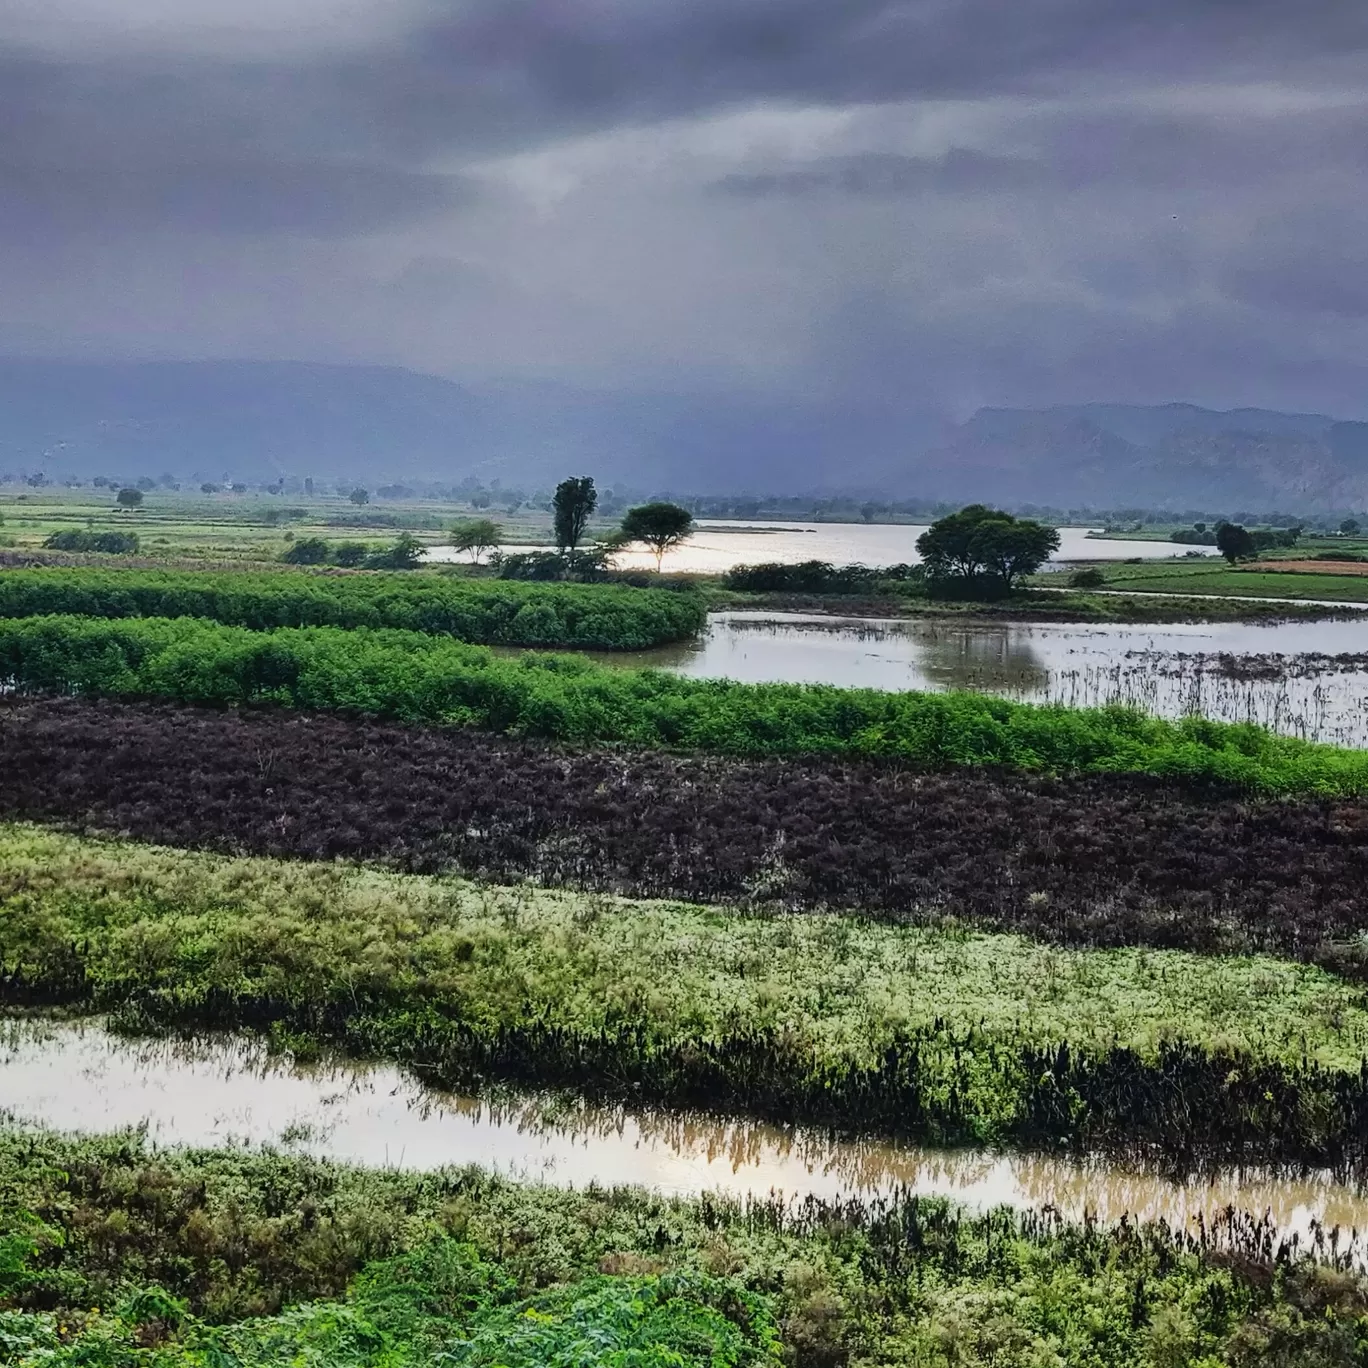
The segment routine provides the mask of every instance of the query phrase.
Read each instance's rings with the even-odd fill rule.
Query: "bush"
[[[1095,567],[1087,567],[1075,571],[1070,574],[1068,582],[1070,587],[1082,589],[1090,589],[1102,587],[1106,584],[1106,576],[1101,570]]]
[[[91,552],[113,554],[136,554],[140,546],[139,535],[133,532],[66,530],[53,533],[45,539],[43,546],[47,549],[71,552]]]
[[[328,542],[322,538],[312,537],[298,540],[282,554],[281,559],[285,563],[299,565],[324,565],[330,559],[331,549]]]
[[[600,666],[578,657],[528,654],[512,661],[475,646],[399,630],[316,628],[260,632],[190,619],[126,621],[54,616],[0,622],[0,684],[19,689],[166,699],[223,705],[262,701],[418,722],[449,723],[591,745],[621,742],[741,755],[828,754],[887,757],[930,767],[988,765],[1047,772],[1137,772],[1225,782],[1268,792],[1368,793],[1368,754],[1278,736],[1255,726],[1189,718],[1174,723],[1120,707],[1083,709],[1024,704],[977,694],[898,693],[803,684],[746,684]],[[695,607],[690,597],[664,594],[660,602]],[[543,615],[531,612],[525,626],[541,635]]]
[[[489,564],[495,568],[500,579],[544,582],[566,580],[589,582],[602,580],[607,577],[609,554],[606,550],[592,549],[557,552],[494,553],[490,558]]]
[[[535,585],[396,574],[332,577],[279,573],[48,569],[7,572],[0,580],[0,617],[18,618],[50,613],[109,618],[197,617],[256,630],[302,626],[390,627],[448,636],[479,644],[640,650],[692,637],[705,622],[705,608],[698,595],[615,586]]]
[[[873,569],[860,565],[835,566],[828,562],[813,560],[794,564],[766,563],[736,566],[724,573],[722,583],[728,589],[747,592],[801,593],[816,594],[850,594],[874,591],[889,585],[921,584],[923,577],[922,566],[902,564]]]

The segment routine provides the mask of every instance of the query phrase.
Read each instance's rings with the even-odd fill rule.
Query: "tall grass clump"
[[[67,613],[105,619],[192,617],[255,630],[313,626],[395,628],[490,645],[639,650],[690,638],[702,628],[706,610],[697,594],[613,585],[526,584],[393,574],[333,576],[285,572],[141,571],[55,568],[12,572],[0,576],[0,618]]]
[[[529,653],[512,661],[462,643],[397,630],[316,628],[260,632],[187,618],[112,621],[55,616],[0,621],[0,684],[16,690],[166,699],[197,704],[226,705],[261,702],[422,723],[450,724],[590,746],[617,743],[748,756],[814,753],[892,759],[927,768],[983,765],[1035,772],[1134,772],[1226,783],[1268,793],[1356,794],[1368,790],[1368,754],[1281,737],[1252,725],[1219,723],[1198,718],[1167,722],[1121,706],[1085,709],[1025,704],[974,694],[898,693],[817,685],[698,680],[650,670],[616,670],[576,657]]]

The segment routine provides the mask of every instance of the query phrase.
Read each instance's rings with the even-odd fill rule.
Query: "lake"
[[[871,567],[920,562],[914,544],[927,525],[800,523],[771,524],[711,520],[699,522],[689,542],[666,555],[662,568],[667,571],[716,574],[742,563],[824,561],[836,564],[863,564]],[[1064,528],[1055,561],[1161,559],[1195,551],[1205,555],[1216,555],[1215,548],[1186,546],[1173,543],[1089,538],[1087,528]],[[655,555],[642,550],[620,552],[613,562],[621,569],[655,568]],[[432,547],[426,556],[429,562],[464,562],[470,558],[449,547]],[[508,546],[501,549],[511,552],[540,548]]]
[[[702,678],[823,683],[894,690],[980,690],[1024,701],[1065,703],[1076,707],[1125,702],[1166,717],[1200,714],[1224,720],[1256,722],[1288,735],[1359,747],[1368,746],[1368,615],[1343,620],[1160,625],[1036,623],[933,619],[842,619],[828,616],[758,612],[714,613],[699,639],[649,652],[594,655],[602,663],[622,667],[654,667]]]
[[[1087,1156],[1011,1154],[979,1150],[938,1150],[876,1138],[837,1140],[822,1132],[697,1115],[562,1103],[524,1094],[483,1100],[428,1090],[394,1067],[330,1061],[302,1066],[240,1036],[135,1042],[110,1035],[99,1022],[0,1022],[0,1091],[6,1120],[84,1134],[142,1127],[157,1145],[263,1145],[353,1163],[412,1169],[475,1165],[512,1177],[578,1186],[634,1184],[677,1196],[723,1190],[737,1195],[842,1198],[912,1193],[946,1197],[974,1208],[1055,1206],[1066,1219],[1163,1219],[1188,1228],[1230,1207],[1270,1216],[1280,1232],[1308,1239],[1314,1224],[1368,1230],[1368,1196],[1361,1185],[1338,1182],[1329,1172],[1293,1177],[1253,1168],[1173,1181],[1156,1170]]]

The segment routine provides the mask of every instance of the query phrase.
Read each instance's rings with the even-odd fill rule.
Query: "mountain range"
[[[0,359],[0,474],[97,475],[259,480],[304,475],[373,484],[405,479],[456,483],[466,477],[542,487],[568,473],[591,473],[603,482],[684,494],[827,494],[1099,507],[1242,508],[1299,513],[1368,507],[1368,423],[1258,409],[1219,411],[1182,403],[1156,406],[1089,404],[1039,408],[983,408],[958,425],[936,414],[894,404],[840,408],[819,400],[765,399],[734,393],[695,395],[599,392],[545,383],[467,385],[398,368],[282,362],[81,362]]]

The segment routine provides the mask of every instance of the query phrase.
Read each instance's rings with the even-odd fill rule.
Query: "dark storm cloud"
[[[1294,403],[1300,390],[1360,408],[1368,364],[1360,189],[1368,150],[1368,7],[1345,0],[1032,0],[228,0],[43,0],[0,9],[0,349],[81,339],[131,351],[344,354],[458,373],[468,365],[541,373],[587,365],[628,387],[637,372],[728,374],[737,384],[909,388],[952,402],[1094,397],[1226,399],[1239,384]]]

